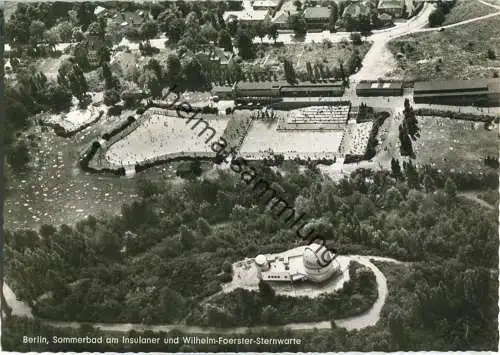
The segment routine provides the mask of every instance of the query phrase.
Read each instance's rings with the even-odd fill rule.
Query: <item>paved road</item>
[[[419,13],[409,20],[405,22],[399,23],[390,28],[379,30],[374,30],[370,39],[375,41],[379,37],[383,38],[393,36],[403,35],[427,25],[429,15],[435,7],[433,4],[426,3]],[[305,38],[299,41],[295,38],[293,33],[280,33],[276,42],[282,42],[286,44],[295,43],[304,43],[321,42],[324,40],[329,40],[332,42],[339,42],[345,39],[349,40],[351,32],[339,32],[331,33],[328,31],[323,31],[321,32],[308,32]],[[266,36],[263,40],[264,43],[273,43],[275,42]],[[257,37],[253,39],[255,43],[261,43],[261,39]]]
[[[191,326],[179,324],[148,325],[128,323],[93,323],[92,326],[97,327],[104,331],[127,332],[131,330],[142,331],[148,330],[156,332],[162,331],[166,332],[174,330],[178,330],[187,333],[210,334],[210,333],[229,334],[238,334],[245,333],[249,331],[262,331],[272,329],[308,330],[313,329],[331,329],[331,321],[317,322],[291,323],[279,326],[263,326],[241,327],[224,328]],[[335,320],[336,325],[349,330],[356,329],[362,329],[376,324],[380,318],[380,314],[388,294],[387,281],[383,274],[370,260],[382,261],[402,264],[406,264],[394,259],[382,257],[372,256],[350,255],[348,257],[355,261],[360,263],[369,268],[374,272],[376,278],[378,294],[378,298],[370,309],[363,314],[356,316],[344,319]],[[4,282],[3,289],[6,301],[12,309],[12,314],[22,316],[33,317],[30,307],[25,303],[17,300],[11,289]],[[79,328],[82,324],[77,322],[57,321],[50,321],[42,320],[45,324],[61,328]]]

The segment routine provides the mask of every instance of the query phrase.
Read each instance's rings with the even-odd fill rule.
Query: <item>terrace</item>
[[[314,106],[296,110],[292,110],[285,120],[282,120],[279,125],[278,130],[344,130],[348,119],[350,106],[346,105],[342,106]]]

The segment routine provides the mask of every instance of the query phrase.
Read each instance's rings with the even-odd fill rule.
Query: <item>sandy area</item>
[[[191,128],[196,121],[186,124],[186,120],[176,116],[169,116],[157,113],[162,111],[156,110],[148,118],[144,117],[144,122],[127,136],[112,145],[106,153],[106,159],[112,164],[120,166],[132,165],[161,157],[181,155],[195,155],[200,154],[207,156],[213,153],[210,142],[206,143],[212,133],[208,130],[201,136],[197,135],[204,130],[204,125],[201,123],[193,129]],[[209,125],[216,131],[216,135],[212,138],[211,142],[215,142],[224,130],[227,124],[227,119],[218,119],[212,120],[206,119]]]
[[[260,121],[255,121],[247,135],[240,149],[240,155],[248,159],[262,159],[268,155],[270,151],[276,154],[283,154],[285,158],[292,159],[296,157],[316,159],[331,157],[338,155],[339,147],[344,133],[341,131],[328,131],[324,132],[312,131],[276,131],[277,123],[270,125]]]
[[[72,103],[72,107],[68,113],[63,113],[55,115],[51,115],[46,118],[47,122],[58,124],[66,130],[66,131],[71,132],[78,130],[82,126],[89,123],[96,118],[100,110],[106,111],[106,107],[102,104],[103,97],[103,93],[90,93],[93,97],[92,102],[101,102],[100,106],[96,106],[90,105],[84,109],[80,109],[78,106],[78,100],[73,96]]]

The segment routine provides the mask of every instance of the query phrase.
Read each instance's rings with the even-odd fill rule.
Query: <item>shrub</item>
[[[113,116],[115,116],[120,115],[123,109],[123,107],[119,105],[115,106],[113,106],[108,109],[108,115]]]
[[[493,60],[497,59],[496,58],[496,54],[494,50],[490,48],[489,50],[488,48],[487,55],[488,59]]]
[[[443,12],[440,8],[438,8],[430,14],[428,20],[431,27],[437,27],[441,25],[444,21],[445,20],[445,16]]]
[[[430,109],[416,109],[414,113],[418,116],[433,116],[446,117],[452,119],[464,120],[478,122],[489,122],[495,119],[495,116],[487,115],[476,115],[472,114],[449,111]]]
[[[112,89],[110,90],[106,90],[104,94],[104,104],[108,106],[113,106],[117,104],[120,100],[120,96],[117,90],[116,89]]]
[[[361,34],[357,32],[353,32],[352,34],[351,32],[350,38],[353,44],[356,45],[361,45],[362,43],[362,39]]]

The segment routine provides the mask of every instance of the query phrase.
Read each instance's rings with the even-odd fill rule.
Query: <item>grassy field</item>
[[[358,50],[362,58],[366,55],[370,47],[369,43],[365,42],[361,45],[355,46],[349,43],[336,43],[325,42],[321,43],[298,43],[282,45],[258,44],[257,57],[253,62],[247,64],[263,66],[269,66],[276,69],[280,74],[284,74],[282,62],[285,58],[291,60],[295,68],[296,72],[306,72],[306,63],[309,62],[314,66],[314,64],[320,64],[331,69],[337,66],[339,61],[343,61],[345,67],[354,49]]]
[[[485,20],[449,29],[442,32],[434,32],[411,35],[389,42],[389,48],[398,60],[397,74],[407,80],[456,79],[491,78],[495,72],[500,73],[500,17],[494,17]],[[496,54],[496,59],[489,59],[487,55],[488,49],[492,49]]]
[[[421,133],[421,137],[414,141],[413,145],[416,156],[417,162],[421,164],[434,164],[439,168],[453,169],[463,171],[483,171],[488,168],[484,165],[483,159],[487,156],[498,156],[498,134],[496,130],[489,131],[483,128],[483,124],[466,121],[435,117],[423,117],[419,116],[418,120]]]
[[[442,24],[447,25],[478,17],[486,15],[496,11],[491,7],[477,1],[473,0],[457,0],[456,5],[451,9],[450,13],[446,17],[446,21]]]

